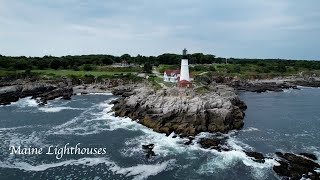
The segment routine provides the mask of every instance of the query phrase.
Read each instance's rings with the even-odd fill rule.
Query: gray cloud
[[[167,0],[158,1],[144,0],[110,0],[106,1],[62,0],[51,1],[35,0],[26,1],[18,0],[1,0],[0,5],[0,54],[11,55],[41,56],[49,54],[53,55],[82,54],[111,54],[120,55],[124,53],[151,55],[158,55],[166,52],[179,53],[182,48],[187,47],[191,52],[201,52],[215,54],[219,56],[230,57],[287,58],[298,59],[319,59],[318,48],[320,44],[320,27],[318,23],[320,19],[320,2],[313,0],[306,2],[294,0],[230,0],[222,1],[200,0],[177,0],[173,1]]]

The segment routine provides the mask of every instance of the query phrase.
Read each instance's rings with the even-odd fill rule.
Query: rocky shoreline
[[[276,82],[271,80],[269,81],[234,81],[228,85],[240,91],[256,92],[259,93],[270,91],[281,92],[285,89],[299,89],[299,86],[310,87],[320,87],[320,81],[300,81],[302,80],[296,81],[282,81]]]
[[[245,103],[240,100],[237,91],[263,92],[270,91],[281,91],[289,88],[298,89],[298,86],[320,87],[320,81],[283,81],[279,82],[265,81],[244,81],[246,82],[233,81],[222,84],[213,82],[202,88],[188,89],[171,88],[155,91],[148,83],[132,84],[113,82],[106,84],[73,84],[67,81],[49,82],[41,81],[39,82],[22,81],[0,83],[0,105],[7,105],[22,98],[30,96],[37,101],[39,105],[44,105],[49,101],[60,97],[68,101],[73,95],[80,94],[111,92],[120,98],[111,102],[114,105],[112,109],[116,116],[124,117],[128,117],[160,133],[164,133],[168,136],[174,132],[173,138],[180,136],[189,139],[183,144],[188,145],[196,143],[201,147],[205,149],[214,149],[218,151],[232,151],[233,149],[227,146],[225,137],[209,138],[202,138],[195,142],[195,136],[202,132],[207,132],[217,134],[222,133],[226,133],[231,130],[238,130],[242,128],[246,107]],[[272,169],[280,176],[295,179],[307,178],[312,179],[320,179],[320,165],[316,162],[317,158],[313,154],[303,153],[296,153],[298,154],[276,152],[275,155],[277,163]],[[259,163],[263,163],[268,159],[273,159],[273,157],[268,157],[258,152],[247,152],[243,152],[254,161]],[[157,154],[153,151],[156,144],[149,144],[142,147],[147,158],[151,158]]]
[[[284,90],[285,89],[299,89],[299,86],[310,87],[320,87],[320,78],[312,77],[286,77],[281,78],[281,77],[270,79],[240,79],[236,77],[223,76],[217,75],[209,75],[207,76],[201,76],[197,78],[197,82],[198,81],[205,85],[216,84],[225,84],[232,87],[238,91],[242,91],[262,93],[262,92],[273,91],[280,92]]]
[[[73,95],[95,93],[111,93],[112,89],[119,86],[123,86],[124,84],[128,85],[126,86],[135,85],[133,82],[129,82],[121,79],[108,79],[100,83],[81,84],[80,82],[74,82],[70,79],[65,78],[60,80],[39,80],[27,79],[5,80],[0,80],[0,105],[8,105],[19,100],[20,98],[24,98],[30,96],[34,99],[36,99],[39,105],[43,105],[47,104],[47,101],[55,99],[60,97],[66,100],[70,100]]]

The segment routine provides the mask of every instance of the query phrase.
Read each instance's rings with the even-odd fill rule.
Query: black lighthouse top
[[[187,59],[187,51],[185,47],[182,54],[183,55],[183,59]]]

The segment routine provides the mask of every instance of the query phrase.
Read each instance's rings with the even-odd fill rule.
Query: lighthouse
[[[190,82],[189,71],[188,59],[187,55],[187,51],[185,48],[183,51],[183,54],[181,62],[180,78],[180,81],[184,81],[183,80]]]
[[[187,55],[187,51],[188,50],[184,49],[182,55],[183,53],[181,63],[180,76],[179,83],[179,87],[191,87],[190,77],[189,70],[188,59]]]

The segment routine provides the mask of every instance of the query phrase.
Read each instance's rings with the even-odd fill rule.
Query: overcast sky
[[[134,56],[138,54],[145,55],[158,55],[164,53],[181,53],[182,48],[187,48],[190,53],[200,52],[225,57],[312,59],[320,59],[320,0],[314,0],[189,0],[44,0],[0,0],[0,54],[16,56],[20,55],[33,56],[53,55],[57,56],[81,54],[108,54],[119,55],[128,53]]]

